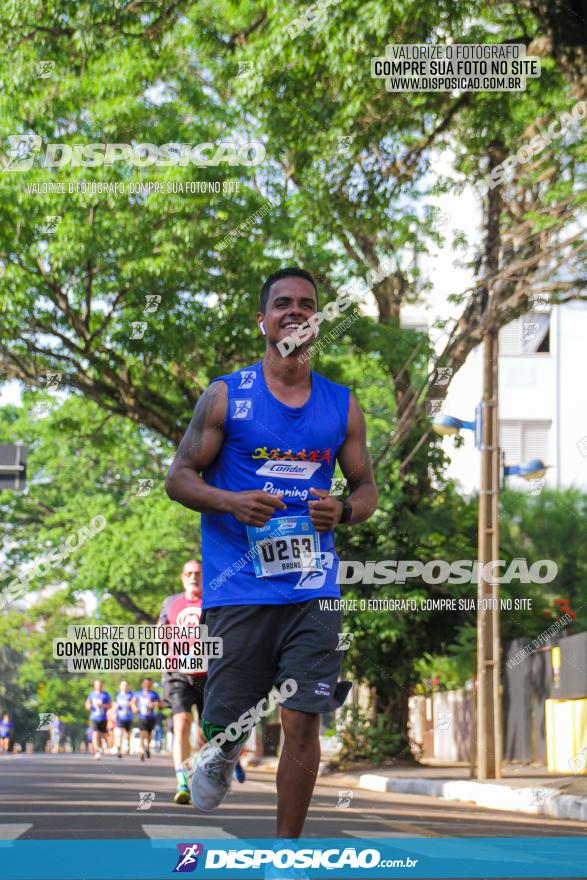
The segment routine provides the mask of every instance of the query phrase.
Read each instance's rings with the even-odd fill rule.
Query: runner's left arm
[[[346,438],[338,453],[337,459],[350,489],[350,493],[346,498],[352,508],[352,515],[349,524],[356,524],[367,520],[377,508],[378,494],[374,481],[370,457],[367,445],[365,418],[356,398],[351,395],[349,409]],[[340,523],[343,507],[338,496],[333,496],[324,490],[309,489],[319,500],[309,502],[310,516],[317,531],[325,532],[331,530]]]

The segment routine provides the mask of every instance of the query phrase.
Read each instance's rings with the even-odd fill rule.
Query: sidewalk
[[[504,765],[502,779],[480,782],[470,776],[469,765],[432,762],[413,764],[398,762],[394,767],[329,772],[327,765],[320,765],[320,784],[344,786],[380,792],[385,791],[433,797],[448,801],[471,803],[485,808],[587,822],[587,776],[561,775],[552,774],[544,767],[532,767],[525,765]],[[277,759],[264,759],[260,769],[273,770],[277,765]]]
[[[551,774],[545,767],[530,767],[523,765],[504,765],[502,779],[480,782],[470,776],[469,765],[449,765],[436,762],[413,766],[384,769],[376,769],[371,772],[359,774],[357,787],[369,790],[424,795],[450,801],[460,801],[488,808],[581,821],[587,821],[587,777],[581,776]]]

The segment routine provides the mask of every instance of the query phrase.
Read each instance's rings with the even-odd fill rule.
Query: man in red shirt
[[[179,804],[190,804],[190,799],[185,762],[191,755],[190,736],[194,704],[201,718],[206,677],[206,672],[185,673],[166,672],[164,678],[164,696],[171,706],[173,715],[173,757],[177,783],[177,790],[173,801]],[[180,575],[184,592],[167,597],[162,606],[159,618],[159,624],[192,627],[198,626],[201,614],[202,578],[202,566],[199,560],[189,560],[184,565]]]

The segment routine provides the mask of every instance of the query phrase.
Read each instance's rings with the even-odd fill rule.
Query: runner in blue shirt
[[[145,758],[150,758],[150,744],[151,734],[155,725],[156,715],[155,710],[161,708],[161,701],[158,693],[152,689],[153,681],[149,678],[145,678],[142,683],[142,687],[140,691],[136,691],[133,695],[131,703],[133,711],[137,713],[139,717],[139,725],[141,749],[140,759],[144,762]]]
[[[126,739],[126,755],[130,754],[130,732],[132,727],[133,717],[132,703],[133,693],[129,689],[127,680],[122,680],[120,684],[120,688],[115,697],[116,715],[115,742],[118,757],[122,758],[122,741],[125,736]]]
[[[233,772],[253,722],[251,711],[267,706],[267,694],[279,687],[284,738],[277,776],[277,837],[294,838],[301,836],[320,761],[319,716],[341,706],[352,684],[339,679],[344,652],[338,648],[343,618],[334,601],[340,597],[334,532],[364,522],[377,510],[377,499],[362,410],[349,389],[309,369],[309,350],[319,325],[317,286],[309,272],[289,266],[271,275],[263,284],[256,320],[267,346],[263,359],[232,373],[218,376],[200,397],[165,483],[170,498],[201,514],[203,577],[202,624],[208,627],[208,637],[222,639],[223,655],[209,660],[201,728],[211,746],[200,755],[191,783],[191,802],[204,813],[215,809],[228,794]],[[337,461],[350,489],[347,498],[333,496],[330,491]],[[350,306],[350,293],[339,292],[334,314]]]
[[[51,745],[53,753],[59,753],[61,742],[63,734],[63,724],[58,715],[54,715],[51,724]]]
[[[9,751],[10,741],[12,734],[13,724],[8,713],[5,712],[0,723],[0,751],[7,752]]]
[[[90,719],[92,727],[92,741],[95,759],[100,759],[103,753],[103,742],[107,745],[106,736],[107,710],[112,704],[109,693],[103,690],[103,683],[99,680],[94,680],[94,690],[89,693],[85,703],[85,708],[90,711]]]

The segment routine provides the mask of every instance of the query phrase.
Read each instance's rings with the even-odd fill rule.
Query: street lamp
[[[469,430],[476,433],[475,446],[479,446],[480,425],[479,418],[479,409],[477,408],[475,421],[463,420],[451,415],[441,415],[434,418],[432,424],[433,431],[440,436],[454,436],[462,430]],[[536,458],[530,459],[518,465],[505,465],[505,453],[502,453],[502,472],[504,477],[519,476],[529,481],[543,478],[551,466],[545,465],[542,459]]]
[[[435,432],[442,436],[446,436],[458,434],[461,429],[476,431],[476,422],[465,421],[449,415],[440,415],[433,419],[432,427]]]
[[[503,471],[504,477],[511,476],[518,476],[522,477],[528,481],[544,477],[549,466],[545,465],[541,459],[531,459],[519,465],[511,465],[509,466],[503,465]]]

